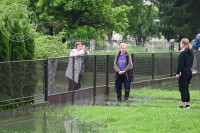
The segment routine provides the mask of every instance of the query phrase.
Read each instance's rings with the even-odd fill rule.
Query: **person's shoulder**
[[[184,50],[182,51],[181,51],[179,55],[181,55],[179,56],[185,55],[186,51]]]
[[[127,52],[126,55],[127,56],[131,56],[131,54]]]
[[[77,49],[72,49],[71,53],[72,52],[77,52]]]
[[[196,37],[194,40],[194,42],[198,42],[199,41]]]

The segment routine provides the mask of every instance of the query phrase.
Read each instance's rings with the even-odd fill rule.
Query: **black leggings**
[[[189,102],[190,100],[189,85],[192,78],[192,71],[188,71],[190,72],[183,73],[180,77],[178,81],[179,85],[179,90],[181,94],[181,101],[184,102]]]
[[[68,91],[73,91],[72,84],[74,83],[74,90],[79,90],[81,87],[81,83],[82,75],[79,75],[78,83],[74,82],[73,82],[74,81],[68,78],[69,85],[68,86]]]

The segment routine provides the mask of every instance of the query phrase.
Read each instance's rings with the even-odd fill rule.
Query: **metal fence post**
[[[96,70],[96,63],[97,63],[96,59],[96,55],[94,55],[94,62],[93,66],[94,64],[93,73],[93,87],[94,85],[93,92],[93,97],[96,97],[96,75],[97,77]]]
[[[43,68],[44,74],[44,87],[43,90],[44,88],[45,101],[48,101],[48,61],[50,60],[46,59],[48,60],[44,60]]]
[[[73,89],[72,96],[72,104],[74,104],[74,92],[75,88],[73,87],[75,87],[74,82],[74,78],[75,64],[75,57],[72,57],[72,91]]]
[[[196,53],[196,71],[199,72],[200,70],[200,51],[195,51]]]
[[[173,64],[172,60],[173,62],[172,55],[172,51],[170,54],[170,74],[172,78],[173,73],[172,68],[174,67],[172,66]]]
[[[133,72],[132,79],[132,83],[134,79],[134,54],[132,54],[131,53],[133,66],[132,71]]]
[[[154,53],[152,53],[152,80],[154,80]]]
[[[106,55],[106,93],[108,96],[109,92],[109,55]]]

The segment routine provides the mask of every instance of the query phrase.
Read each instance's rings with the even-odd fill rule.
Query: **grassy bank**
[[[200,108],[199,104],[200,100],[200,91],[194,90],[190,91],[191,97],[191,109],[179,109],[178,106],[181,105],[180,94],[178,90],[169,90],[165,88],[157,89],[141,88],[143,89],[131,90],[131,95],[128,103],[123,102],[121,103],[115,102],[116,95],[109,98],[109,101],[100,103],[95,106],[78,106],[50,107],[38,109],[38,111],[27,115],[23,114],[21,118],[18,114],[13,120],[12,118],[10,122],[3,117],[0,126],[0,131],[6,132],[47,132],[51,133],[58,132],[74,132],[87,133],[91,132],[108,133],[118,133],[149,132],[171,132],[196,133],[200,131],[199,123],[200,115]],[[1,124],[6,126],[1,127]],[[24,119],[21,121],[19,120]]]
[[[200,110],[199,103],[200,99],[199,96],[200,92],[196,91],[191,91],[191,98],[196,100],[191,101],[191,109],[179,109],[178,106],[182,104],[179,99],[181,94],[177,91],[170,91],[159,89],[142,89],[140,90],[134,90],[131,92],[132,97],[130,98],[129,103],[117,103],[111,101],[105,104],[108,106],[79,106],[65,107],[61,109],[56,109],[53,113],[53,115],[57,115],[62,116],[66,114],[70,114],[74,118],[82,123],[86,122],[89,126],[90,124],[100,125],[97,127],[94,126],[98,132],[114,132],[121,133],[144,132],[199,132],[200,130],[199,124],[200,114]]]

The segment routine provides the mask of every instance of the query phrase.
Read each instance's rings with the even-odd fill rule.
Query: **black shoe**
[[[124,100],[124,102],[128,103],[128,100]]]
[[[186,105],[186,108],[189,109],[190,109],[190,105]]]
[[[126,98],[125,97],[124,102],[128,102],[128,98]]]
[[[182,104],[181,106],[178,107],[181,108],[186,108],[188,107],[184,107]]]
[[[121,99],[116,99],[116,102],[121,102]]]

